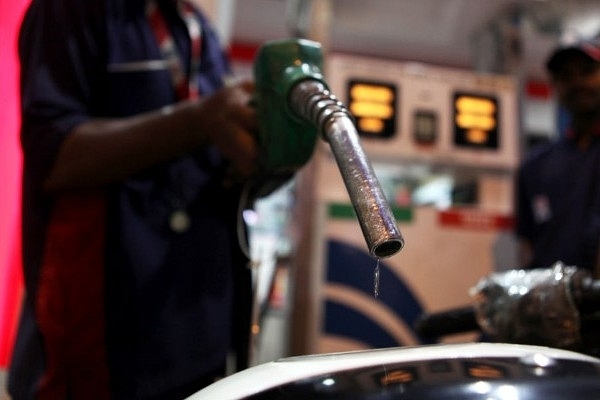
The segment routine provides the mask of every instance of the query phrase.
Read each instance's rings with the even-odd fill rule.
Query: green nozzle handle
[[[298,117],[289,107],[289,98],[292,88],[301,81],[311,79],[323,82],[322,67],[323,57],[320,43],[303,39],[285,39],[267,42],[259,49],[254,65],[255,90],[253,101],[257,107],[259,122],[259,144],[262,154],[261,158],[263,173],[272,174],[293,173],[304,165],[313,154],[318,133],[317,127],[311,122]]]

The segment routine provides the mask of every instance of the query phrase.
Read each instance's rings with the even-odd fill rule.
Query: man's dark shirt
[[[225,189],[222,185],[224,164],[214,149],[208,149],[147,170],[124,182],[83,196],[99,197],[102,207],[91,217],[102,221],[97,230],[88,229],[89,243],[102,242],[97,257],[103,261],[104,320],[107,358],[114,398],[132,399],[148,397],[188,383],[222,366],[232,340],[230,332],[246,332],[250,300],[246,297],[242,306],[234,307],[234,298],[248,295],[248,271],[238,266],[245,261],[237,245],[236,230],[237,189]],[[40,313],[39,294],[48,283],[39,277],[48,262],[49,243],[61,238],[48,238],[48,232],[64,232],[53,228],[54,217],[64,198],[43,193],[42,184],[63,140],[77,125],[93,118],[124,117],[170,105],[177,100],[169,72],[166,68],[154,68],[151,62],[162,59],[154,35],[148,24],[144,0],[34,0],[25,16],[19,43],[22,72],[22,144],[24,157],[23,180],[23,250],[26,297],[9,376],[9,388],[15,399],[33,398],[42,378],[48,376],[48,343],[42,335],[34,313]],[[208,95],[221,86],[229,67],[210,24],[198,13],[202,29],[202,62],[199,89],[201,95]],[[189,43],[185,26],[168,0],[160,3],[183,57],[189,57]],[[184,207],[192,220],[186,232],[175,232],[169,225],[169,217],[179,207]],[[86,307],[84,299],[68,299],[74,309]],[[85,205],[70,198],[69,213]],[[66,282],[82,289],[97,282]],[[87,249],[71,248],[75,259]],[[231,325],[239,309],[241,326]],[[72,232],[82,231],[75,222]],[[86,265],[70,267],[85,269]]]

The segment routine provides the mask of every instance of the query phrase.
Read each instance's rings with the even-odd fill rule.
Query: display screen
[[[396,128],[397,102],[398,103],[397,95],[398,91],[394,84],[360,80],[353,79],[348,82],[348,109],[354,117],[356,121],[356,126],[360,135],[365,136],[385,138],[390,138],[395,134]]]
[[[491,149],[498,149],[499,143],[498,116],[499,116],[498,101],[495,97],[491,96],[470,93],[456,92],[453,99],[454,123],[454,144],[459,147],[465,147]]]

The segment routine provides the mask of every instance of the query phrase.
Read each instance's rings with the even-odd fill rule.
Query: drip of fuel
[[[378,257],[376,264],[374,272],[374,297],[378,298],[380,287],[379,289],[380,279],[380,262]]]

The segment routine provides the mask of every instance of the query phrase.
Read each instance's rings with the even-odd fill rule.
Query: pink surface
[[[6,368],[10,359],[22,293],[21,259],[20,252],[20,186],[21,156],[18,139],[18,134],[20,123],[18,109],[18,79],[17,34],[22,15],[30,0],[13,0],[0,2],[0,98],[2,102],[0,109],[0,368]]]

